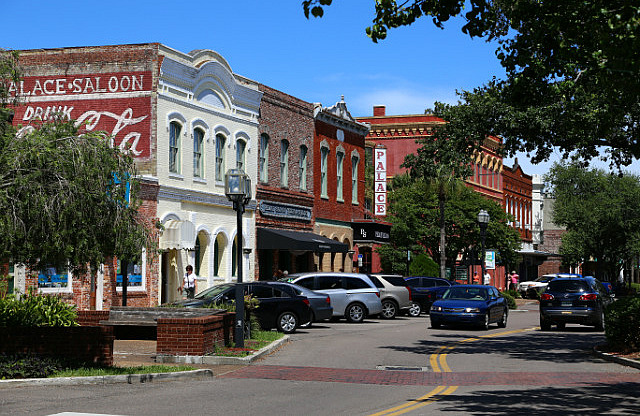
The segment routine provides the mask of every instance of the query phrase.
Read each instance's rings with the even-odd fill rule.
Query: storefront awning
[[[308,232],[302,232],[285,230],[257,228],[257,249],[273,249],[299,251],[328,252],[338,252],[345,253],[349,249],[347,245],[320,235]]]
[[[161,250],[169,250],[174,249],[178,250],[183,249],[191,250],[195,248],[195,240],[196,236],[194,224],[190,221],[183,221],[171,219],[163,223],[164,229],[160,237],[159,246]]]

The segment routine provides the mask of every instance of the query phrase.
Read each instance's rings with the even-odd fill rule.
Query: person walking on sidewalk
[[[178,289],[178,291],[183,292],[183,298],[186,293],[186,299],[193,299],[195,294],[196,277],[193,271],[193,267],[190,265],[186,265],[186,272],[183,281],[181,285]]]
[[[517,288],[519,279],[519,275],[517,274],[515,270],[511,273],[510,277],[510,281],[509,290],[515,291]]]

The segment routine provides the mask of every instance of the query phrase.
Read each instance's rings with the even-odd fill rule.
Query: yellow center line
[[[433,390],[425,395],[420,397],[416,399],[411,400],[404,404],[370,415],[368,416],[389,416],[393,414],[400,414],[406,412],[408,407],[412,407],[421,404],[428,404],[428,402],[432,402],[434,400],[428,400],[432,397],[438,394],[447,388],[446,386],[438,386]],[[404,410],[404,412],[398,413],[396,412]]]

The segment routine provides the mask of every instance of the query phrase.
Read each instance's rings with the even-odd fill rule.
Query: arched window
[[[177,121],[173,121],[170,123],[169,134],[169,171],[172,173],[179,173],[180,160],[179,156],[180,144],[180,136],[182,127]]]
[[[300,148],[299,174],[300,175],[299,180],[300,190],[307,190],[307,154],[308,150],[306,146],[302,145]]]
[[[224,160],[224,147],[226,139],[222,134],[217,134],[216,137],[215,157],[216,157],[215,173],[215,177],[216,181],[223,181],[225,173]]]
[[[236,168],[240,170],[244,171],[245,157],[246,142],[243,140],[237,140],[236,145]]]
[[[285,188],[288,187],[289,159],[289,142],[286,140],[282,140],[281,143],[280,166],[280,178],[281,186]]]
[[[259,180],[264,183],[268,182],[268,150],[269,136],[263,133],[260,138],[259,166]]]
[[[194,131],[193,164],[193,177],[203,177],[203,153],[204,131],[197,127]]]
[[[221,257],[220,254],[220,247],[219,240],[217,237],[214,242],[214,276],[219,276],[219,270]]]

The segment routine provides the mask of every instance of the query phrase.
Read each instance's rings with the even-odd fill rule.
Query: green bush
[[[608,343],[611,348],[624,352],[633,352],[640,351],[640,297],[627,297],[618,300],[609,305],[605,310],[605,334]]]
[[[0,354],[0,379],[44,378],[45,378],[67,367],[69,364],[64,360],[51,357],[40,357],[32,355],[10,355]]]
[[[515,299],[511,294],[510,291],[506,291],[508,292],[501,292],[501,295],[506,299],[508,306],[509,309],[517,309],[517,305]]]
[[[8,295],[4,298],[0,298],[0,327],[12,327],[16,326],[27,327],[49,326],[54,327],[60,327],[77,326],[77,310],[75,305],[70,305],[64,302],[60,296],[44,295],[36,293],[34,290],[31,290],[19,299],[14,295]]]
[[[516,290],[507,290],[501,293],[506,293],[508,294],[515,299],[518,299],[522,297],[520,292]]]

